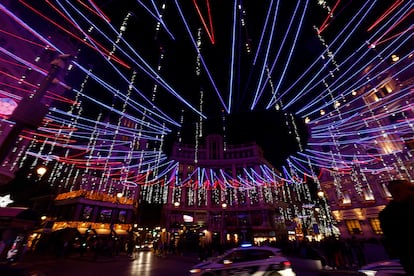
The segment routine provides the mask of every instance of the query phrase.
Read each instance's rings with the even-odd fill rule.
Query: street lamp
[[[47,171],[47,168],[44,166],[39,166],[36,170],[36,172],[40,179]]]
[[[318,191],[317,194],[319,198],[323,198],[324,196],[324,192],[322,191]]]

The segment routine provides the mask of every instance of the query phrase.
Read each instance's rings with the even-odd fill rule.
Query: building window
[[[111,222],[112,210],[110,209],[102,209],[100,212],[99,217],[99,221],[102,222]]]
[[[367,188],[364,188],[363,191],[364,200],[367,201],[375,201],[375,198],[371,189]]]
[[[261,211],[255,211],[251,213],[251,221],[253,226],[261,226],[263,223],[263,215]]]
[[[410,135],[406,135],[402,136],[403,139],[406,147],[410,150],[414,150],[414,135],[412,134],[408,134]]]
[[[248,214],[246,213],[240,213],[237,215],[237,219],[238,221],[237,226],[241,227],[246,226],[250,226]]]
[[[202,189],[198,189],[197,192],[197,198],[198,206],[207,206],[207,201],[206,199],[208,195],[207,194],[207,190],[203,188]]]
[[[375,234],[382,235],[383,233],[383,232],[380,226],[380,222],[378,218],[369,218],[369,222],[374,233]]]
[[[361,234],[362,232],[361,224],[360,224],[359,220],[355,219],[351,219],[349,220],[345,220],[346,226],[350,234]]]
[[[408,140],[405,142],[408,149],[413,150],[414,150],[414,139],[410,139],[412,140]]]
[[[93,209],[91,206],[85,206],[82,213],[82,217],[81,219],[85,221],[91,221],[92,217],[92,213]]]
[[[223,218],[223,214],[221,213],[212,213],[210,217],[210,223],[211,227],[216,229],[222,227],[222,223],[224,222],[222,218]]]
[[[393,123],[404,120],[405,118],[405,114],[402,112],[397,112],[392,114],[388,117],[391,122]]]
[[[384,87],[381,87],[375,91],[375,94],[378,99],[381,99],[385,97],[390,93],[392,92],[392,88],[390,86],[386,85],[382,86]]]
[[[238,204],[242,206],[247,204],[247,198],[246,191],[244,190],[238,189],[237,192],[237,196]]]
[[[392,198],[392,196],[387,187],[387,184],[385,183],[381,183],[382,190],[385,197],[388,198]]]
[[[344,205],[348,206],[351,205],[351,200],[350,196],[348,192],[342,192],[342,198],[340,198],[340,205],[344,206]]]
[[[120,210],[118,214],[118,220],[119,222],[124,223],[126,222],[127,215],[127,211],[125,210]]]
[[[255,189],[257,188],[253,188],[253,189],[248,190],[248,195],[250,199],[250,204],[253,205],[258,205],[260,203],[259,200],[259,194],[257,190]]]
[[[221,202],[221,193],[220,195],[221,189],[213,189],[215,190],[211,190],[211,195],[210,193],[211,198],[211,202],[210,200],[212,206],[219,206],[219,205]]]
[[[236,214],[225,214],[225,216],[224,221],[226,226],[237,226],[237,220],[238,218]]]

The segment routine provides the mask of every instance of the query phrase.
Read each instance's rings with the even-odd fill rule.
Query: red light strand
[[[212,44],[215,44],[214,33],[212,22],[211,12],[210,9],[209,0],[206,0],[208,13],[209,24],[210,28],[207,25],[203,15],[202,14],[198,4],[197,5],[197,0],[193,0],[193,2],[199,16],[203,26],[206,31],[209,38]]]

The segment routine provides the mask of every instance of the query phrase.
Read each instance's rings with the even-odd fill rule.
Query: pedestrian
[[[405,271],[409,275],[414,275],[414,236],[411,232],[411,224],[414,219],[414,184],[406,180],[390,180],[387,187],[392,196],[392,200],[387,205],[379,214],[380,225],[382,229],[384,236],[385,247],[390,258],[398,258]]]
[[[134,240],[131,238],[129,238],[127,242],[126,248],[127,250],[127,256],[129,257],[133,257],[134,244]]]

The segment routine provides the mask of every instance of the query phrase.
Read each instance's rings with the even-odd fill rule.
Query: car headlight
[[[378,271],[370,270],[360,270],[358,271],[360,275],[361,274],[368,276],[375,276],[377,272]]]
[[[189,272],[192,274],[199,273],[201,272],[201,269],[197,268],[193,268],[195,269],[191,269]]]

